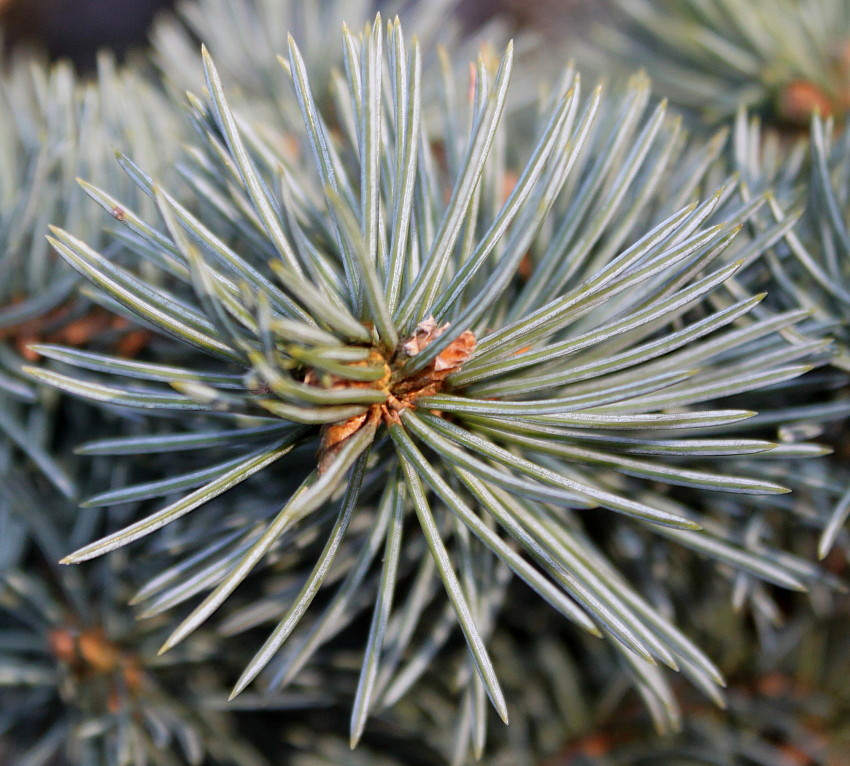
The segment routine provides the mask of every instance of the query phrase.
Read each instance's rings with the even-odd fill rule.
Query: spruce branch
[[[291,40],[288,63],[303,124],[294,157],[280,157],[232,109],[212,57],[202,54],[208,97],[190,100],[189,114],[202,135],[183,172],[195,190],[210,188],[189,210],[127,156],[119,162],[160,213],[157,224],[90,184],[85,190],[130,231],[120,240],[145,268],[120,265],[61,228],[49,239],[60,255],[120,307],[208,356],[206,368],[125,361],[42,345],[41,350],[73,373],[29,367],[31,378],[103,404],[185,418],[185,432],[96,441],[81,452],[126,454],[229,446],[229,459],[192,472],[99,495],[92,505],[196,489],[144,519],[68,555],[65,563],[84,561],[143,538],[258,473],[279,488],[276,512],[209,545],[190,566],[177,565],[153,588],[158,609],[210,591],[167,639],[163,651],[185,640],[210,618],[259,565],[308,532],[326,541],[285,614],[245,671],[237,692],[273,662],[272,688],[287,685],[325,642],[371,605],[374,613],[351,722],[351,740],[357,742],[370,712],[397,699],[429,665],[456,621],[472,656],[463,687],[474,722],[474,748],[484,748],[480,702],[485,692],[503,719],[508,709],[488,648],[499,607],[497,573],[511,571],[583,630],[608,637],[630,667],[655,714],[673,728],[677,720],[656,665],[679,669],[712,697],[722,678],[710,660],[630,583],[584,530],[597,519],[674,539],[713,561],[797,590],[806,586],[794,559],[750,550],[683,503],[670,503],[652,489],[658,483],[746,497],[784,495],[784,485],[753,477],[746,455],[769,454],[777,445],[767,440],[709,435],[712,425],[743,422],[754,413],[716,403],[724,398],[783,385],[823,361],[822,343],[790,344],[783,333],[805,319],[805,311],[753,319],[761,294],[729,302],[725,286],[792,224],[780,221],[761,240],[736,236],[761,203],[735,204],[723,189],[699,200],[679,121],[661,104],[651,108],[648,82],[637,77],[623,93],[583,95],[579,78],[571,70],[545,103],[536,142],[510,185],[503,112],[512,64],[510,45],[496,67],[480,58],[467,102],[446,115],[445,124],[469,127],[439,134],[423,125],[419,44],[406,45],[398,20],[385,26],[380,17],[358,37],[344,33],[347,94],[357,125],[351,136],[330,128],[299,47]],[[449,599],[413,662],[397,666],[439,587]],[[322,614],[301,626],[299,644],[288,640],[325,581],[341,581]],[[393,594],[399,581],[422,582],[399,607]],[[728,457],[739,459],[742,473],[726,473]],[[153,267],[163,271],[161,283],[144,275]],[[294,458],[315,452],[311,466]]]

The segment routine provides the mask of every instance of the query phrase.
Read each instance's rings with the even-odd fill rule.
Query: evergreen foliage
[[[833,446],[836,455],[800,470],[796,478],[799,489],[805,488],[808,511],[828,520],[819,522],[824,526],[818,549],[821,559],[827,555],[841,532],[850,508],[850,491],[846,476],[846,448],[843,443],[850,406],[848,399],[848,300],[850,296],[847,263],[840,255],[850,241],[847,225],[847,171],[848,149],[846,134],[836,136],[834,122],[812,117],[810,140],[799,141],[787,157],[781,154],[782,139],[761,129],[758,120],[748,120],[742,111],[736,120],[733,162],[746,182],[755,188],[771,188],[773,196],[755,225],[766,228],[786,218],[786,208],[800,203],[805,208],[799,223],[786,233],[745,276],[748,289],[763,285],[769,294],[766,303],[771,310],[782,311],[798,305],[811,311],[811,320],[805,329],[807,335],[828,339],[832,345],[831,367],[805,379],[802,389],[777,399],[779,410],[768,417],[784,423],[785,438],[793,439],[804,433],[820,438]]]
[[[162,624],[149,620],[139,623],[125,605],[133,590],[126,561],[117,556],[85,571],[56,567],[56,557],[63,545],[88,531],[89,524],[77,522],[68,532],[52,526],[47,516],[39,512],[34,537],[45,555],[40,572],[30,564],[29,571],[6,571],[0,590],[0,618],[4,627],[0,649],[0,702],[3,710],[2,729],[15,735],[6,762],[32,764],[55,763],[163,764],[238,763],[247,766],[262,766],[267,761],[236,734],[231,712],[216,708],[210,703],[224,695],[216,686],[223,673],[215,639],[200,635],[175,655],[157,658]],[[46,499],[29,497],[36,509]]]
[[[623,648],[657,717],[672,727],[670,696],[659,690],[655,661],[681,669],[710,693],[720,677],[708,659],[633,590],[584,533],[582,519],[594,507],[616,511],[704,554],[786,587],[799,588],[815,574],[805,565],[751,554],[721,533],[709,537],[696,513],[670,505],[627,477],[753,495],[785,492],[775,483],[693,467],[708,460],[768,452],[777,445],[760,440],[699,438],[705,428],[743,420],[752,413],[733,409],[675,409],[791,379],[804,371],[820,344],[787,345],[778,333],[805,316],[794,312],[734,329],[728,326],[758,305],[759,295],[711,312],[699,306],[742,265],[728,254],[736,224],[712,219],[722,194],[678,208],[647,197],[669,160],[678,132],[661,107],[649,111],[646,84],[635,84],[620,105],[604,104],[599,91],[582,100],[578,78],[570,71],[541,119],[540,139],[505,199],[504,159],[489,150],[508,141],[497,136],[511,65],[510,47],[493,78],[480,61],[469,119],[470,138],[449,122],[444,169],[421,138],[418,46],[407,53],[399,25],[390,26],[385,64],[381,19],[359,39],[345,36],[348,64],[351,128],[347,143],[335,147],[315,105],[300,50],[290,42],[290,69],[306,126],[298,155],[316,165],[311,173],[244,141],[211,58],[205,60],[209,102],[194,101],[194,120],[213,141],[200,167],[221,178],[221,148],[240,185],[218,190],[218,212],[236,232],[250,209],[252,262],[243,257],[126,158],[122,164],[157,201],[164,226],[148,224],[119,199],[87,185],[88,193],[140,238],[142,258],[155,246],[170,272],[195,293],[191,303],[144,283],[67,232],[55,228],[51,243],[70,264],[126,309],[236,368],[204,371],[155,365],[40,344],[35,350],[64,364],[127,378],[126,384],[31,368],[32,377],[74,394],[130,408],[227,414],[262,434],[257,442],[246,441],[238,428],[217,438],[250,445],[238,455],[199,471],[97,496],[88,504],[111,504],[199,487],[144,519],[70,554],[65,563],[83,561],[134,542],[301,448],[318,451],[317,464],[261,533],[247,529],[205,584],[216,587],[175,630],[164,648],[176,645],[210,617],[289,530],[322,518],[325,505],[342,492],[324,549],[302,590],[236,685],[238,692],[271,661],[317,593],[354,515],[373,515],[353,568],[300,652],[286,657],[272,684],[286,683],[328,630],[338,630],[345,595],[356,593],[380,549],[384,554],[352,725],[352,739],[358,739],[372,703],[398,576],[429,554],[472,653],[469,694],[484,690],[504,720],[508,710],[485,644],[494,581],[482,581],[481,557],[488,550],[568,618],[589,631],[610,636]],[[186,436],[158,436],[157,450],[186,448]],[[400,611],[395,624],[419,622],[417,602]],[[385,65],[393,86],[388,104],[382,91]],[[813,452],[803,445],[784,448],[802,458]],[[596,121],[601,113],[619,111],[619,121]],[[649,220],[639,221],[650,202],[659,205]],[[139,382],[167,382],[176,393]]]
[[[114,162],[111,146],[121,142],[152,161],[159,170],[167,167],[172,148],[156,149],[154,115],[158,115],[156,125],[175,136],[179,135],[164,98],[156,89],[128,72],[118,72],[111,58],[102,56],[98,85],[81,85],[67,65],[60,65],[49,71],[27,59],[13,61],[0,81],[0,167],[0,389],[0,463],[5,476],[36,467],[65,499],[77,496],[74,480],[52,447],[56,440],[60,402],[53,392],[37,386],[21,371],[24,364],[38,357],[27,344],[50,339],[79,342],[81,338],[97,335],[96,341],[105,348],[131,348],[141,338],[104,310],[96,308],[78,292],[79,279],[57,256],[44,238],[45,228],[51,220],[78,231],[95,245],[106,244],[100,219],[93,215],[77,191],[77,176],[86,176],[124,191],[143,209],[150,209]],[[0,569],[17,561],[24,538],[11,510],[6,484],[0,494]]]
[[[625,63],[646,68],[659,90],[675,102],[701,114],[712,121],[731,118],[741,105],[761,113],[772,122],[805,126],[814,108],[825,114],[843,115],[850,105],[850,47],[850,9],[844,0],[776,0],[768,3],[752,0],[614,0],[629,22],[624,25],[600,24],[597,42],[606,53],[596,50],[588,51],[594,60],[607,71],[612,60],[621,57]]]
[[[454,4],[396,6],[407,21],[360,23],[372,4],[358,1],[303,4],[205,1],[156,29],[154,57],[164,85],[102,60],[97,82],[81,85],[65,67],[14,66],[0,78],[0,307],[0,755],[17,764],[191,764],[483,763],[778,763],[790,753],[818,764],[840,751],[846,695],[829,670],[846,655],[847,467],[850,142],[832,119],[812,118],[808,136],[763,130],[745,107],[788,121],[807,115],[772,110],[802,78],[843,110],[835,60],[799,42],[828,27],[833,42],[850,39],[844,3],[821,1],[762,4],[623,2],[640,24],[617,32],[617,46],[651,70],[661,94],[735,123],[710,134],[655,98],[645,74],[593,88],[568,64],[542,90],[528,85],[539,61],[488,45],[467,72],[469,41],[439,24]],[[193,34],[213,50],[197,56]],[[347,17],[340,44],[328,42]]]
[[[320,0],[308,3],[250,0],[235,3],[224,0],[205,0],[201,4],[190,2],[179,4],[177,17],[164,16],[155,26],[151,35],[155,59],[165,82],[180,100],[186,90],[195,91],[205,75],[198,54],[198,40],[204,41],[228,86],[228,96],[244,117],[251,116],[254,123],[266,129],[273,125],[274,135],[280,135],[282,126],[298,132],[302,122],[297,100],[281,95],[281,57],[290,34],[299,42],[314,97],[327,116],[336,109],[347,112],[346,52],[334,42],[344,23],[356,31],[364,20],[374,15],[374,0]],[[467,68],[482,48],[503,47],[507,41],[505,25],[496,20],[473,32],[465,32],[457,15],[458,0],[434,0],[424,3],[413,0],[394,0],[380,4],[385,18],[399,17],[408,30],[413,30],[419,40],[425,67],[436,75],[440,68],[456,67],[454,72],[444,71],[443,76],[466,78]],[[534,37],[521,32],[515,43],[518,52],[534,56]],[[437,94],[439,79],[434,75],[423,82],[426,93],[424,109],[430,108],[429,98]],[[525,103],[534,95],[537,82],[529,77],[529,90],[523,94],[518,88],[513,98]]]

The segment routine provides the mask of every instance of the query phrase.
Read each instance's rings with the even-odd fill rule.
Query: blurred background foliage
[[[175,0],[0,0],[0,19],[5,31],[7,45],[26,44],[43,48],[51,58],[69,58],[82,70],[92,70],[98,48],[108,48],[123,56],[131,48],[146,44],[148,31],[156,15],[175,6]],[[468,31],[480,27],[497,15],[514,27],[534,25],[551,38],[561,38],[567,29],[586,26],[592,14],[606,11],[607,1],[571,0],[538,0],[534,2],[521,2],[517,0],[462,0],[455,13]],[[363,18],[371,17],[375,3],[364,2],[360,5],[368,11]]]

